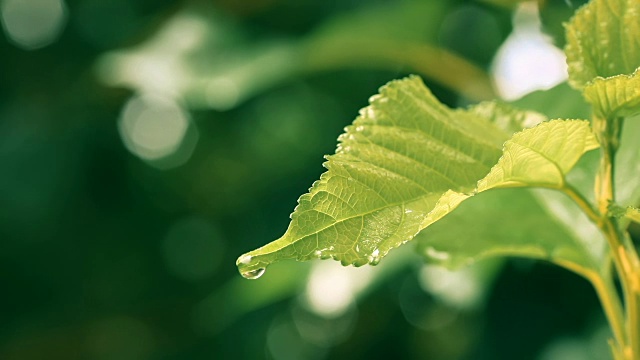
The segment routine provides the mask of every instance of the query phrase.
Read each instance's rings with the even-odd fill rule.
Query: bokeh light
[[[568,76],[566,68],[565,54],[552,44],[550,37],[542,33],[537,6],[534,2],[522,2],[514,14],[514,30],[497,52],[494,59],[492,72],[499,93],[505,100],[513,100],[536,90],[550,88],[566,80]]]
[[[342,267],[339,263],[331,261],[325,261],[314,264],[308,280],[305,296],[306,303],[313,312],[326,317],[337,317],[347,311],[350,306],[353,306],[357,293],[366,287],[372,278],[371,267],[354,268],[352,267]]]
[[[66,5],[63,0],[3,0],[0,4],[0,8],[2,23],[5,33],[12,42],[23,49],[32,50],[44,47],[54,42],[60,35],[65,26],[67,19],[67,10]]]
[[[189,11],[184,11],[172,17],[168,23],[157,31],[154,36],[141,44],[126,50],[119,50],[105,53],[97,63],[96,71],[101,80],[106,84],[112,86],[126,86],[140,93],[158,93],[178,99],[185,91],[192,79],[192,65],[186,59],[190,53],[202,45],[205,38],[213,36],[214,31],[205,19]]]
[[[434,265],[424,265],[419,274],[420,283],[423,289],[437,297],[446,303],[452,306],[465,309],[473,308],[479,304],[484,294],[484,290],[475,274],[475,268],[471,267],[466,267],[456,271],[452,271],[440,266]]]
[[[177,153],[183,144],[189,130],[192,125],[189,116],[179,103],[170,98],[158,95],[145,94],[132,97],[125,105],[120,117],[118,127],[123,141],[127,148],[135,155],[144,160],[152,162],[166,158]],[[181,156],[170,163],[161,165],[165,167],[174,167],[182,164],[189,158],[197,140],[197,134],[195,139],[191,138],[189,143],[185,144]]]

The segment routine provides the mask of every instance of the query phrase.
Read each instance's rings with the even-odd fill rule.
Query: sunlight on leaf
[[[640,0],[594,0],[580,9],[566,26],[567,44],[565,50],[567,57],[570,84],[577,89],[581,89],[597,77],[609,77],[624,74],[632,74],[640,64]]]
[[[541,186],[553,188],[561,188],[564,184],[564,177],[585,152],[598,148],[598,144],[586,121],[578,120],[552,120],[529,130],[518,133],[504,145],[504,154],[496,165],[486,177],[479,182],[477,190],[482,191],[498,187],[506,187]]]
[[[309,193],[300,198],[289,228],[282,238],[239,258],[238,263],[243,275],[262,268],[272,262],[284,259],[308,260],[314,258],[335,258],[345,265],[352,264],[359,266],[368,263],[376,263],[392,249],[409,240],[419,231],[422,220],[435,206],[442,194],[451,189],[461,193],[473,191],[477,180],[487,173],[499,158],[501,145],[510,135],[488,121],[469,113],[452,111],[438,102],[417,76],[393,82],[382,88],[380,94],[372,97],[370,106],[361,110],[360,115],[341,137],[337,151],[325,165],[328,169],[312,187]]]
[[[563,186],[563,176],[585,152],[597,147],[587,121],[551,121],[523,131],[504,143],[511,133],[499,128],[493,121],[501,116],[480,117],[473,108],[468,111],[452,110],[438,102],[417,76],[392,82],[382,88],[380,94],[372,97],[370,106],[362,110],[360,115],[341,137],[336,154],[328,157],[327,171],[298,202],[289,227],[283,237],[239,258],[237,264],[244,277],[255,278],[262,274],[268,264],[286,259],[307,260],[314,258],[332,258],[346,265],[376,264],[392,249],[410,240],[422,229],[449,213],[464,200],[480,191],[496,187],[523,186]],[[531,176],[522,176],[522,171],[535,165],[544,167],[542,171]],[[571,141],[565,141],[570,134]]]
[[[595,79],[584,88],[584,96],[593,106],[600,116],[609,118],[612,117],[621,117],[632,116],[640,112],[640,67],[630,75],[620,75],[607,78],[603,78],[599,77]]]
[[[524,111],[519,108],[504,103],[493,101],[486,101],[471,107],[467,110],[458,110],[462,112],[466,111],[488,120],[496,125],[510,134],[515,133],[523,129],[532,127],[548,119],[540,113],[533,111]]]

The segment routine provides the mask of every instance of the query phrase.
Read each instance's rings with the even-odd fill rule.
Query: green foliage
[[[539,121],[542,115],[518,111],[508,106],[487,103],[465,110],[452,110],[439,103],[416,76],[387,84],[341,137],[336,154],[327,158],[327,171],[299,201],[288,230],[283,237],[240,258],[238,264],[242,273],[249,277],[260,274],[270,263],[285,259],[307,260],[313,258],[333,258],[347,265],[377,264],[390,250],[412,239],[417,233],[454,210],[460,203],[477,193],[494,188],[537,186],[562,189],[565,176],[585,152],[596,148],[597,144],[587,122],[577,120],[549,121],[515,134],[507,141],[509,130]]]
[[[605,78],[622,74],[630,74],[636,70],[640,61],[640,22],[637,17],[640,12],[640,2],[633,0],[594,0],[579,9],[566,27],[567,43],[565,49],[569,71],[569,82],[575,89],[582,89],[597,77]]]
[[[628,117],[640,113],[640,68],[637,68],[632,75],[619,75],[606,78],[596,78],[584,88],[584,94],[585,97],[594,107],[599,116],[606,117]]]
[[[440,103],[416,76],[394,81],[383,87],[341,137],[336,154],[328,157],[325,166],[328,170],[299,201],[287,230],[281,238],[239,258],[237,264],[244,277],[258,278],[271,263],[286,259],[307,260],[315,258],[339,260],[343,265],[376,265],[391,250],[419,236],[418,250],[427,260],[453,268],[493,256],[515,256],[548,260],[582,275],[592,283],[599,295],[614,335],[613,352],[618,358],[631,359],[640,354],[640,287],[636,284],[640,273],[640,263],[634,246],[615,217],[638,220],[640,211],[633,207],[623,208],[615,205],[614,183],[633,180],[614,178],[613,168],[620,142],[622,118],[640,113],[640,3],[636,0],[594,0],[581,8],[566,26],[567,41],[566,48],[570,85],[583,93],[584,99],[594,107],[593,128],[587,120],[571,120],[585,114],[584,103],[578,100],[576,113],[557,108],[567,119],[544,120],[544,116],[494,102],[483,103],[464,110],[452,110]],[[600,231],[600,237],[582,236],[557,215],[558,206],[591,221],[591,227]],[[609,272],[611,259],[623,287],[626,320]],[[553,98],[543,94],[519,101],[545,111]],[[561,202],[553,193],[518,189],[484,191],[503,188],[544,188],[554,190],[567,196]],[[580,193],[588,182],[595,188],[594,204]],[[599,164],[594,166],[584,154],[601,147]],[[575,185],[568,181],[570,171],[579,163],[574,174],[581,174]]]
[[[0,359],[225,359],[322,360],[395,358],[445,360],[550,358],[555,349],[588,349],[592,359],[607,359],[606,331],[591,284],[607,278],[623,293],[606,236],[561,189],[501,188],[475,193],[478,183],[500,159],[504,145],[513,135],[550,119],[585,119],[632,114],[635,90],[615,79],[631,77],[633,72],[594,79],[609,85],[593,88],[595,103],[607,95],[593,110],[582,93],[565,83],[507,104],[497,101],[494,86],[506,55],[525,39],[544,41],[535,28],[537,4],[543,31],[564,47],[564,24],[586,0],[556,1],[484,0],[471,1],[397,0],[302,1],[278,0],[149,1],[145,0],[28,1],[0,0],[0,75],[0,201],[0,266],[3,279]],[[443,216],[419,232],[409,243],[389,252],[378,266],[342,267],[338,261],[280,261],[269,266],[261,281],[246,281],[232,264],[238,255],[282,236],[297,200],[322,173],[322,155],[334,153],[336,138],[383,83],[417,73],[454,120],[473,117],[493,123],[498,130],[491,160],[462,189],[434,189]],[[640,116],[626,117],[615,159],[615,196],[610,204],[623,212],[610,218],[623,237],[627,228],[637,245],[640,229],[625,213],[640,203],[640,141]],[[593,204],[601,149],[585,153],[563,179]],[[47,30],[50,44],[31,50],[23,37]],[[414,155],[442,159],[415,148]],[[580,273],[592,281],[582,281],[564,268]],[[626,324],[620,336],[626,342]]]
[[[569,70],[569,82],[574,88],[584,90],[584,96],[594,107],[595,112],[602,117],[630,116],[640,111],[640,39],[640,22],[637,17],[640,12],[640,2],[624,0],[595,0],[579,10],[576,15],[567,25],[567,44],[565,49]]]

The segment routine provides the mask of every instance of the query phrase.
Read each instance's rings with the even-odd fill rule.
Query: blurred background
[[[437,0],[134,0],[0,0],[0,329],[0,360],[54,359],[141,360],[206,359],[607,359],[606,326],[590,284],[549,264],[519,260],[488,262],[454,272],[424,264],[409,245],[395,251],[377,267],[343,268],[333,261],[276,264],[258,281],[245,280],[236,272],[235,258],[282,235],[298,198],[322,172],[323,155],[334,152],[337,137],[384,82],[414,73],[420,74],[436,95],[449,106],[461,106],[496,97],[513,100],[538,89],[553,87],[565,80],[562,24],[583,1]]]

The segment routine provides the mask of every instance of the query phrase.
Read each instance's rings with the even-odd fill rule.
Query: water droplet
[[[413,210],[409,209],[405,209],[405,214],[409,214],[413,212]]]
[[[379,249],[375,249],[368,258],[369,264],[374,266],[379,264],[381,258],[380,254]]]
[[[325,249],[317,250],[314,252],[314,256],[315,256],[323,260],[325,259],[329,259],[331,256],[330,251],[333,249],[323,248]]]
[[[246,254],[237,259],[236,264],[240,273],[244,278],[251,279],[256,279],[262,276],[266,269],[259,259],[254,258],[250,255]]]
[[[244,278],[249,279],[257,279],[263,275],[265,273],[266,269],[264,268],[259,268],[257,269],[251,270],[249,271],[245,271],[241,272],[241,274]]]
[[[365,112],[365,116],[371,120],[375,120],[376,118],[376,113],[372,107],[367,107]]]
[[[358,132],[362,132],[364,130],[364,126],[357,126],[355,130]]]

